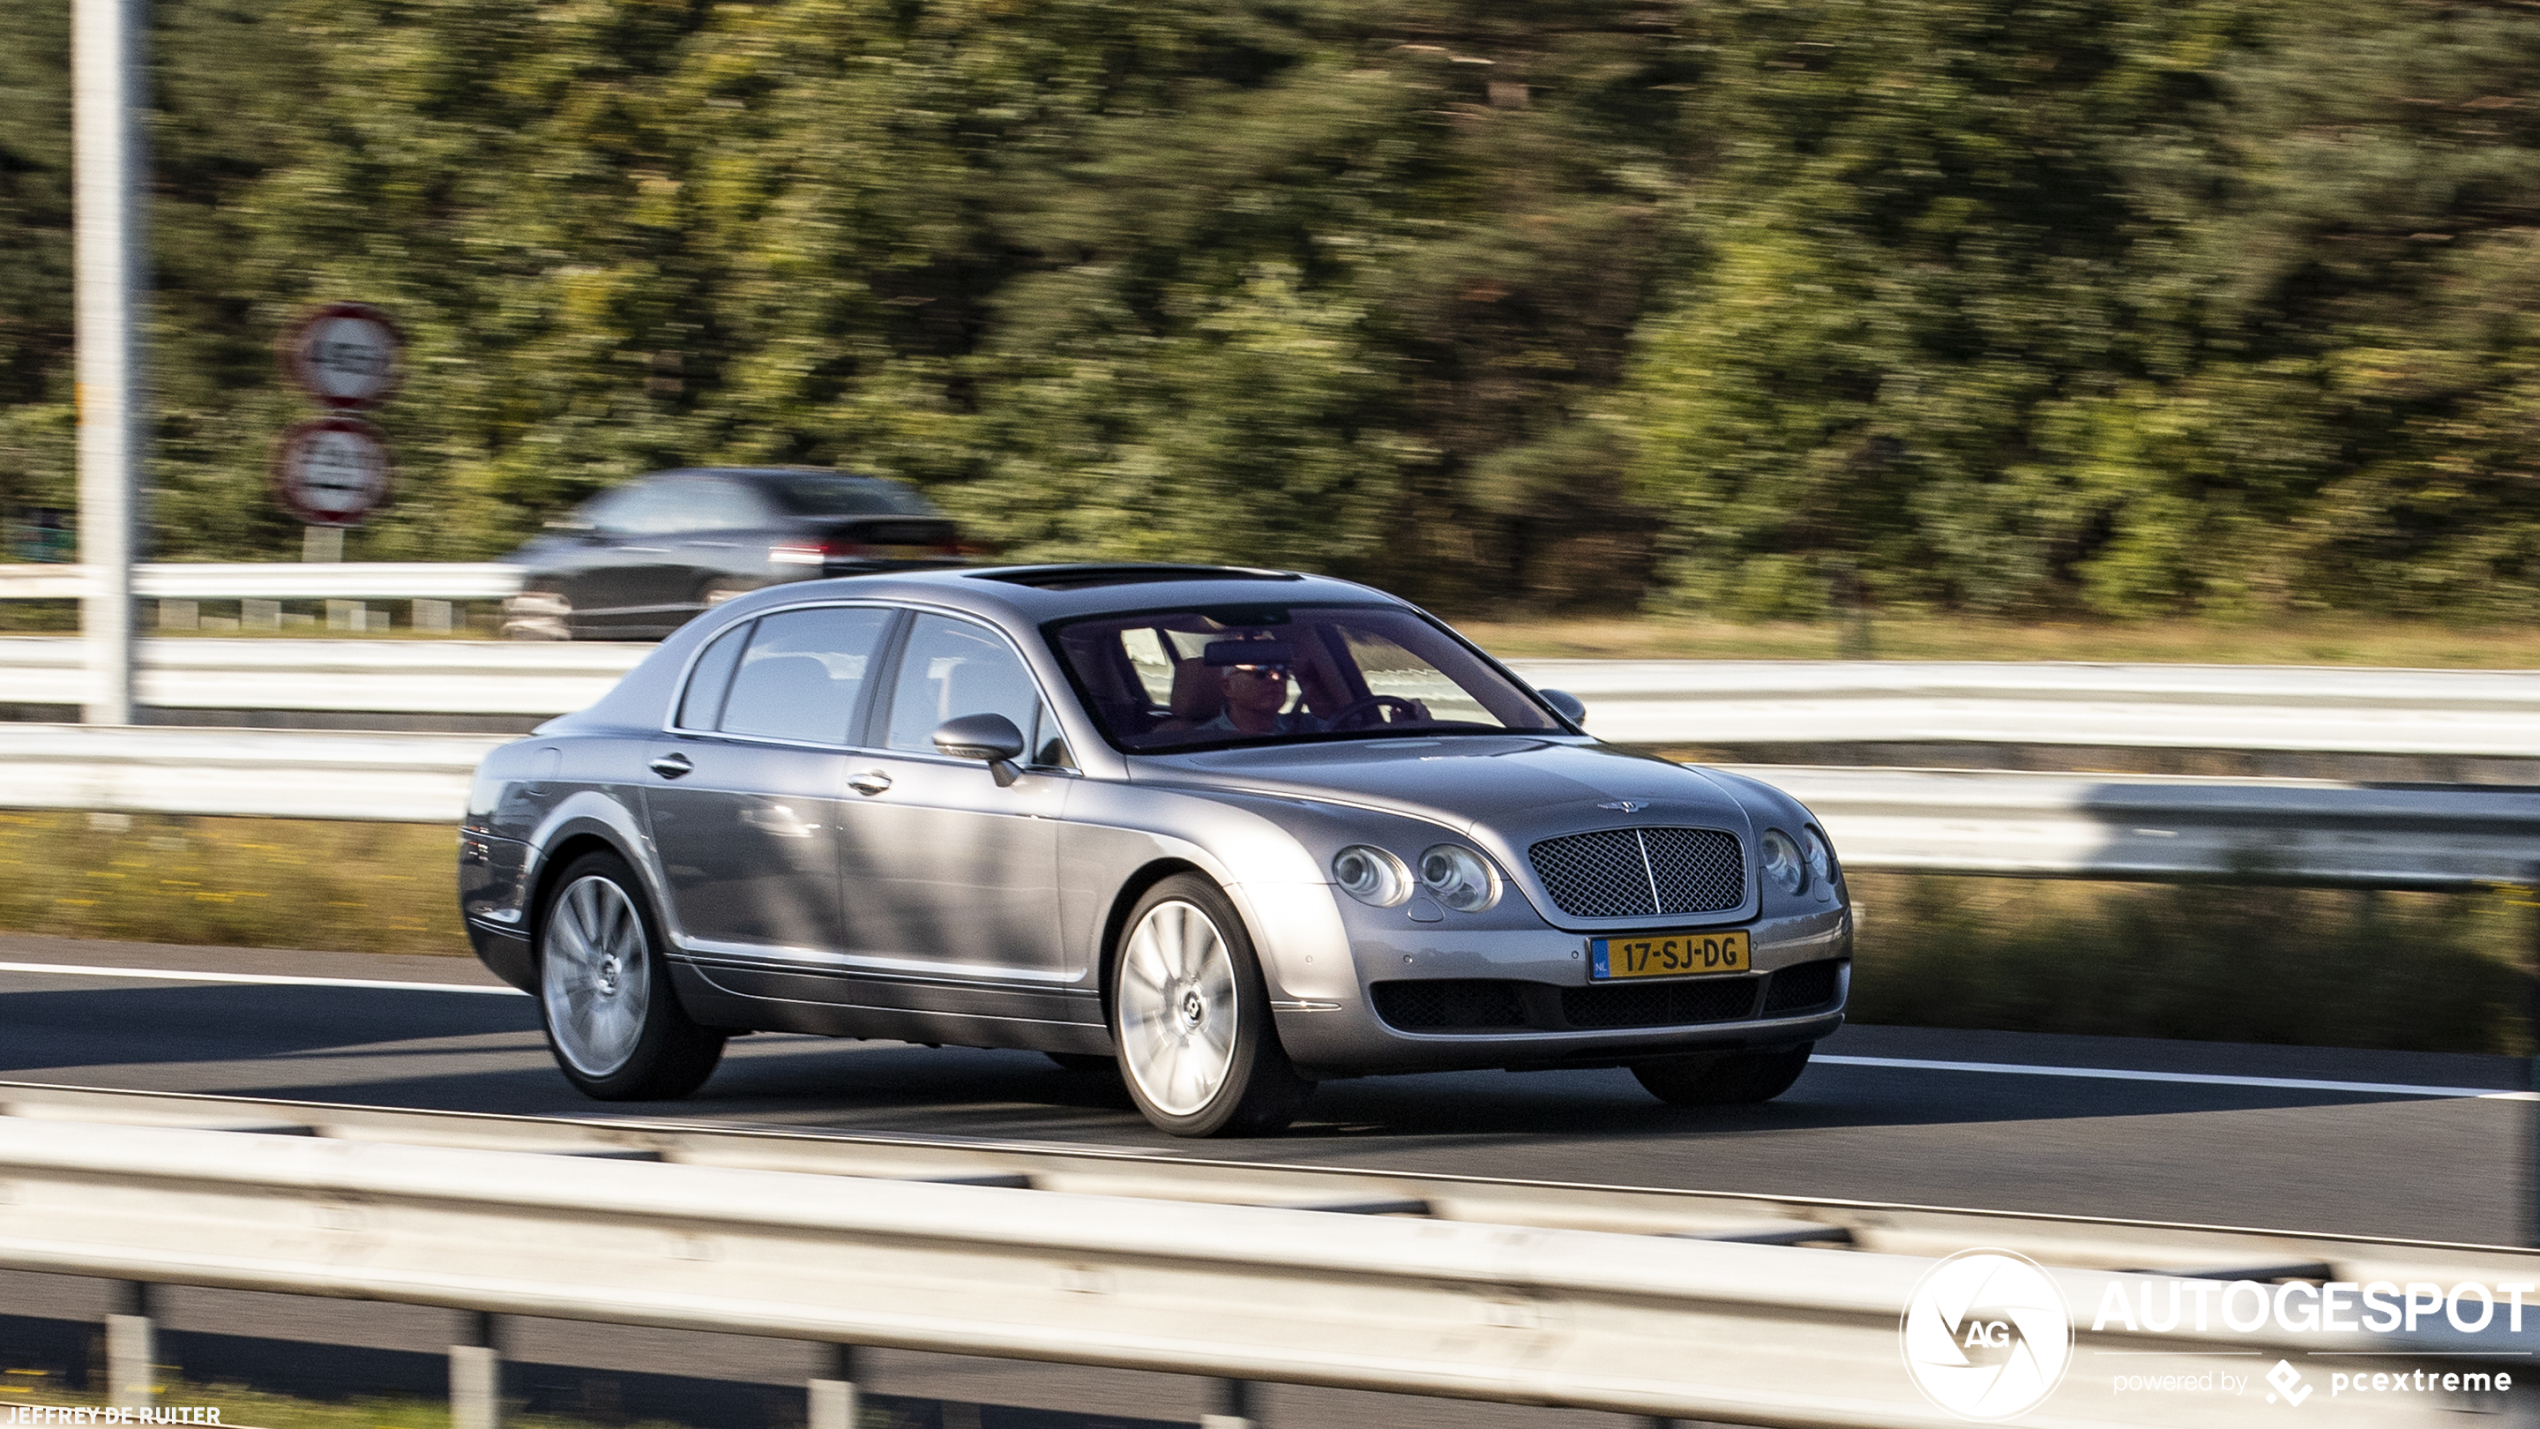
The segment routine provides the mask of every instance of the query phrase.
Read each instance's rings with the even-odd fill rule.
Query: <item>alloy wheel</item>
[[[1130,935],[1116,993],[1124,1061],[1147,1099],[1167,1114],[1186,1117],[1206,1107],[1225,1084],[1235,1057],[1237,1030],[1237,982],[1233,958],[1219,929],[1203,909],[1176,899],[1151,908]]]
[[[590,875],[574,881],[554,903],[546,933],[540,990],[557,1051],[577,1070],[590,1077],[606,1077],[620,1070],[634,1053],[643,1032],[650,1001],[650,958],[642,919],[627,892],[609,877]]]

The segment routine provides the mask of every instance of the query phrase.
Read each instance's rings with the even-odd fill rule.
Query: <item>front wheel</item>
[[[719,1063],[725,1035],[696,1025],[679,1005],[668,980],[657,927],[631,868],[614,853],[592,852],[576,859],[553,884],[537,924],[537,960],[542,1020],[550,1049],[566,1078],[587,1095],[600,1100],[664,1100],[685,1097],[704,1083]]]
[[[1112,1031],[1125,1083],[1148,1121],[1178,1136],[1253,1135],[1280,1130],[1298,1115],[1314,1084],[1295,1072],[1276,1036],[1264,981],[1246,929],[1231,903],[1211,880],[1184,873],[1159,882],[1134,906],[1113,954]]]
[[[1733,1054],[1714,1058],[1691,1057],[1634,1063],[1630,1070],[1645,1089],[1665,1102],[1686,1106],[1717,1106],[1755,1104],[1769,1101],[1787,1091],[1807,1067],[1814,1044],[1805,1044],[1795,1049],[1775,1052]]]

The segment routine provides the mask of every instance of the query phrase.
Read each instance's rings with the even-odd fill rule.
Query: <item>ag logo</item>
[[[1918,1388],[1939,1408],[1965,1419],[1987,1421],[2012,1419],[2043,1401],[2057,1387],[2071,1360],[2073,1338],[2069,1310],[2058,1286],[2034,1261],[2007,1251],[1971,1250],[1946,1258],[1926,1273],[1911,1295],[1900,1327],[1904,1361]]]

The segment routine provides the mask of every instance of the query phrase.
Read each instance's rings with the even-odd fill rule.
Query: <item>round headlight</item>
[[[1457,845],[1443,844],[1430,847],[1421,856],[1419,868],[1421,882],[1442,905],[1463,912],[1476,912],[1493,905],[1499,893],[1498,880],[1489,862],[1472,850]]]
[[[1788,894],[1797,894],[1806,884],[1807,868],[1799,847],[1790,836],[1778,829],[1768,828],[1761,833],[1758,843],[1763,871],[1767,879]]]
[[[1831,888],[1833,883],[1833,855],[1825,839],[1814,828],[1803,828],[1801,839],[1803,854],[1808,872],[1821,885]]]
[[[1382,849],[1364,845],[1354,845],[1342,849],[1333,857],[1332,868],[1335,879],[1344,890],[1362,902],[1381,907],[1397,905],[1408,897],[1411,886],[1409,871],[1398,857]]]

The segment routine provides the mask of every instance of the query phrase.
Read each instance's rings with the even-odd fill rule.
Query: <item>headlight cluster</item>
[[[1417,884],[1446,907],[1463,912],[1477,912],[1491,907],[1500,896],[1501,883],[1490,860],[1473,850],[1456,844],[1435,844],[1419,856]],[[1351,896],[1372,906],[1391,907],[1408,900],[1415,886],[1412,872],[1397,855],[1369,845],[1351,845],[1339,851],[1331,861],[1335,881]]]
[[[1797,839],[1777,828],[1766,828],[1758,837],[1758,851],[1766,879],[1786,893],[1795,895],[1809,887],[1812,880],[1831,889],[1834,876],[1832,852],[1814,828],[1804,828]]]

